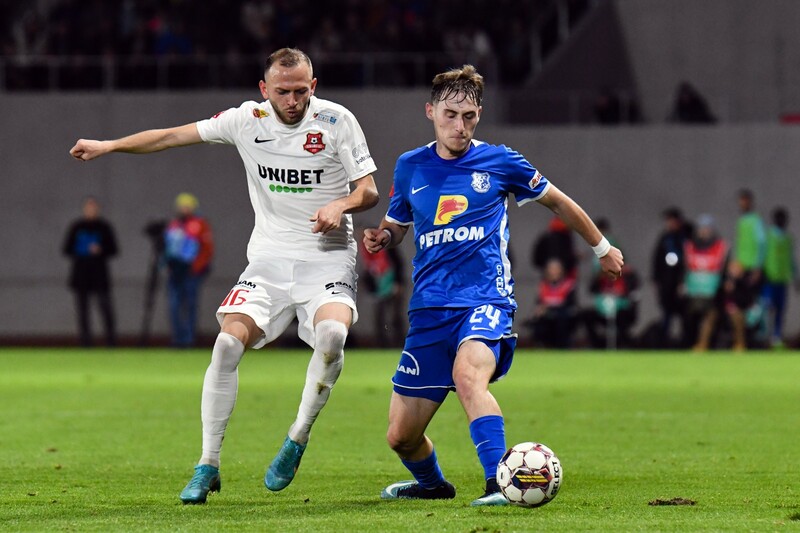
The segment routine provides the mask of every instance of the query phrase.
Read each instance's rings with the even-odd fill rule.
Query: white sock
[[[307,443],[311,428],[321,410],[327,402],[332,388],[336,382],[342,370],[344,356],[343,349],[348,331],[344,324],[335,320],[330,319],[320,321],[315,327],[315,348],[308,367],[306,380],[297,417],[290,429],[288,435],[292,440],[301,444]]]
[[[199,463],[219,467],[221,448],[225,430],[235,404],[238,388],[238,365],[244,353],[245,348],[241,341],[229,334],[222,332],[217,337],[212,353],[212,358],[204,379],[201,406],[201,415],[203,431],[202,446],[202,455]]]

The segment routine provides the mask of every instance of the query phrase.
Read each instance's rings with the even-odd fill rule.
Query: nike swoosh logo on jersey
[[[427,184],[423,186],[418,188],[413,188],[412,186],[411,193],[412,195],[416,194],[418,192],[430,186]]]
[[[255,139],[255,143],[262,143],[269,142],[274,140],[276,139],[259,139],[257,136]]]

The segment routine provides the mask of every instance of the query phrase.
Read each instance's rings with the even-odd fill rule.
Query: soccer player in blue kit
[[[483,78],[471,64],[437,75],[433,80],[431,101],[426,104],[426,115],[434,124],[435,142],[401,155],[396,165],[389,209],[379,227],[364,230],[364,246],[373,253],[400,244],[411,224],[415,226],[414,288],[409,307],[410,327],[393,382],[387,441],[416,480],[393,483],[381,492],[384,499],[454,499],[456,490],[443,476],[432,442],[424,431],[449,392],[454,389],[467,415],[472,440],[484,470],[485,493],[471,505],[506,505],[495,479],[497,465],[506,449],[504,423],[500,407],[487,386],[508,373],[517,339],[511,327],[516,306],[508,252],[509,233],[507,212],[508,196],[513,194],[519,206],[534,200],[552,210],[594,249],[603,271],[614,278],[621,275],[623,260],[622,253],[608,242],[582,208],[539,173],[522,155],[510,149],[472,139],[481,114]]]

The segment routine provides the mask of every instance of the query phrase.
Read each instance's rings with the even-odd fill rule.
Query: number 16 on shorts
[[[230,291],[221,304],[221,307],[230,306],[240,305],[246,301],[246,296],[250,291],[247,289],[235,288]]]

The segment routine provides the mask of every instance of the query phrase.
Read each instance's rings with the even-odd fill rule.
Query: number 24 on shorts
[[[501,311],[490,304],[482,305],[474,309],[473,313],[470,319],[470,324],[483,324],[485,319],[489,318],[489,328],[494,329],[499,324],[501,313]],[[473,326],[473,330],[477,327]]]

